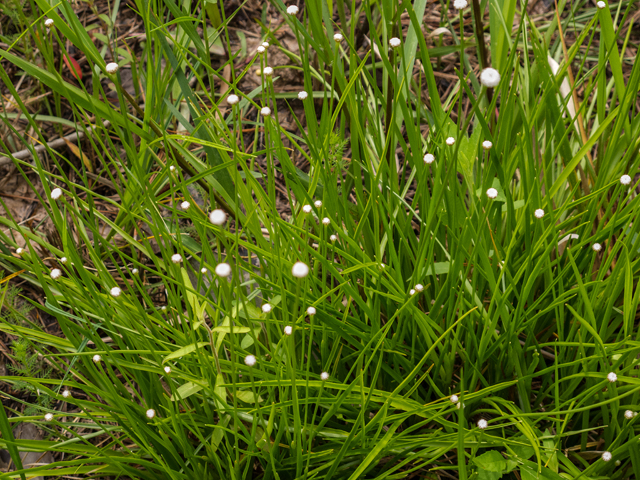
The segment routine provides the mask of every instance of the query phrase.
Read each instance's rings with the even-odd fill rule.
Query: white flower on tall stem
[[[306,312],[308,316],[312,316],[316,314],[316,308],[312,306],[309,306],[306,311]]]
[[[412,296],[415,295],[416,292],[415,289],[410,289],[409,293],[411,297]]]
[[[297,278],[302,278],[306,277],[309,273],[309,266],[302,262],[296,262],[292,267],[292,275]]]
[[[297,96],[298,96],[298,99],[302,100],[306,100],[304,99],[308,98],[308,93],[305,91],[300,91]]]
[[[599,252],[602,248],[601,244],[599,243],[595,243],[592,245],[592,249],[596,252]]]
[[[302,207],[303,212],[306,213],[310,213],[312,210],[312,206],[307,204]]]
[[[264,46],[261,45],[257,47],[256,51],[261,54],[265,52],[266,50]]]
[[[453,5],[455,9],[460,10],[461,10],[467,7],[468,3],[466,0],[454,0],[454,4]]]
[[[325,216],[322,220],[323,225],[327,226],[331,224],[330,218],[326,217]]]
[[[271,115],[271,111],[270,107],[266,106],[262,108],[260,113],[264,116],[269,116]]]
[[[625,418],[630,420],[630,419],[634,418],[634,412],[631,410],[626,410],[624,414]]]
[[[180,206],[181,206],[182,209],[186,211],[187,210],[188,210],[190,206],[190,202],[187,201],[183,201]]]
[[[603,461],[608,462],[612,459],[612,453],[608,451],[606,451],[602,453],[602,457],[601,457]]]
[[[110,293],[113,297],[117,297],[121,295],[122,291],[118,286],[111,288]]]
[[[227,97],[227,103],[230,105],[234,105],[240,102],[238,101],[240,100],[238,96],[234,94],[232,94]]]
[[[333,37],[336,42],[341,42],[343,39],[343,35],[339,33],[335,33]]]
[[[618,377],[617,378],[617,374],[613,372],[610,372],[607,376],[608,381],[612,383],[616,382]]]
[[[95,354],[92,358],[93,362],[95,363],[99,363],[101,360],[101,356],[99,354]]]
[[[269,77],[273,75],[274,71],[272,67],[271,67],[268,66],[263,69],[263,75],[267,77]]]
[[[316,200],[314,203],[315,207],[317,208],[321,208],[323,204],[321,200]]]
[[[247,366],[252,367],[257,363],[257,360],[255,356],[250,354],[245,357],[244,362]]]
[[[285,326],[284,329],[284,334],[289,335],[291,335],[293,330],[292,327],[293,326]]]
[[[455,144],[455,138],[453,137],[448,137],[446,140],[446,144],[449,146],[451,146]]]
[[[54,20],[50,18],[47,18],[44,22],[45,27],[49,28],[53,26],[54,24]]]
[[[231,266],[227,263],[221,263],[216,266],[215,271],[216,275],[217,275],[224,278],[224,277],[228,277],[231,273]]]
[[[272,307],[271,304],[267,303],[264,303],[261,308],[262,312],[264,313],[268,313],[272,311]]]
[[[24,253],[25,253],[25,250],[23,248],[19,247],[16,250],[16,254],[20,256]]]
[[[266,41],[262,43],[262,46],[266,49],[268,49],[270,47],[270,43]]]
[[[119,69],[119,65],[117,63],[113,62],[109,63],[108,63],[105,68],[107,72],[107,73],[112,75],[116,73]]]
[[[415,287],[414,287],[416,291],[421,292],[424,290],[424,286],[421,284],[416,284]]]
[[[394,37],[389,40],[389,44],[391,48],[396,48],[400,46],[401,45],[401,41],[399,38],[395,37]]]
[[[625,174],[620,177],[620,183],[625,186],[630,184],[631,182],[631,178],[629,175]]]
[[[56,188],[52,190],[50,196],[52,200],[56,200],[60,198],[61,197],[63,192],[62,191],[60,188]]]
[[[164,369],[165,374],[167,374],[167,375],[171,373],[171,367],[169,366],[165,366]]]
[[[477,425],[480,429],[485,429],[488,427],[488,423],[487,420],[483,419],[479,419],[481,420],[478,420]]]
[[[56,280],[61,277],[62,273],[62,272],[60,269],[56,268],[53,269],[52,269],[50,273],[50,277],[54,280]]]
[[[152,419],[155,417],[155,410],[151,409],[148,409],[146,412],[146,414],[147,418]]]
[[[603,9],[606,8],[606,3],[603,1],[598,1],[597,4],[596,4],[599,9]]]
[[[175,172],[176,168],[174,165],[173,165],[169,166],[170,173],[171,172]]]
[[[330,241],[333,242],[337,241],[338,238],[337,235],[333,234],[330,237]]]
[[[177,264],[183,261],[182,257],[179,253],[175,253],[177,254],[172,255],[171,259],[174,264]]]
[[[291,6],[287,7],[287,14],[292,15],[297,15],[299,11],[299,8],[295,5],[289,5]]]
[[[225,212],[223,210],[219,209],[214,209],[209,215],[209,219],[212,224],[217,225],[223,225],[225,222],[227,217]]]
[[[459,401],[459,397],[457,395],[453,394],[450,398],[450,401],[455,404],[457,404]]]
[[[538,219],[544,218],[543,217],[545,213],[543,209],[536,209],[534,212],[534,216]]]
[[[482,144],[483,149],[487,150],[491,149],[493,145],[491,141],[487,140],[484,140]]]
[[[321,380],[324,381],[328,380],[329,378],[329,373],[327,372],[322,372],[320,376]]]
[[[497,189],[493,188],[489,188],[486,192],[486,194],[490,199],[494,199],[498,196],[498,192]]]
[[[424,155],[423,159],[426,164],[432,164],[435,160],[434,154],[428,153]]]
[[[65,389],[62,393],[63,398],[70,398],[71,396],[71,392],[67,389]]]
[[[499,83],[501,78],[499,73],[496,69],[488,67],[482,70],[480,74],[480,80],[481,84],[488,88],[492,88],[496,87]]]
[[[44,420],[48,422],[50,422],[54,419],[54,415],[51,413],[46,413],[44,416]]]

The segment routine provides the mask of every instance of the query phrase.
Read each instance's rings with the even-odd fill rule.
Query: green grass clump
[[[560,2],[558,15],[541,20],[512,0],[475,1],[459,12],[421,0],[398,2],[308,0],[294,16],[280,0],[264,3],[261,37],[252,47],[234,26],[241,13],[221,3],[117,1],[94,29],[84,26],[68,1],[33,0],[39,18],[23,33],[37,46],[38,62],[16,44],[0,50],[5,96],[11,95],[29,126],[27,134],[16,129],[16,116],[2,113],[5,129],[33,150],[33,160],[12,158],[14,166],[42,203],[56,236],[23,224],[9,213],[1,220],[0,267],[44,293],[38,312],[55,318],[63,335],[54,335],[39,322],[2,317],[0,328],[21,349],[24,371],[0,379],[13,387],[28,385],[53,401],[43,406],[32,396],[3,395],[0,442],[19,467],[10,478],[29,475],[153,479],[387,479],[414,478],[507,479],[640,478],[639,430],[634,412],[640,408],[638,305],[640,200],[637,195],[640,158],[639,63],[626,56],[634,1],[599,9],[586,2]],[[46,142],[41,123],[14,85],[19,71],[48,93],[37,112],[58,127],[72,124],[84,137],[67,156],[47,146],[48,162],[34,152],[31,138]],[[114,29],[117,14],[128,7],[141,24],[145,39],[134,53]],[[19,422],[34,422],[46,432],[44,441],[12,440],[11,428]],[[18,451],[55,452],[56,463],[21,470]],[[82,81],[60,57],[69,43],[85,56]],[[498,70],[501,79],[493,89],[481,84],[479,71],[486,66]],[[304,100],[281,79],[292,70],[300,76]],[[442,19],[435,38],[422,22],[426,12]],[[26,367],[31,360],[50,369],[45,377]],[[265,68],[258,87],[247,91],[252,76]],[[283,35],[295,37],[297,50],[282,42]],[[487,33],[492,39],[487,49],[477,47]],[[271,43],[264,53],[255,53],[262,40]],[[278,28],[269,25],[266,17],[283,19]],[[560,63],[555,76],[547,56]],[[444,78],[437,70],[454,63]],[[134,81],[125,89],[126,69]],[[270,62],[277,53],[287,64]]]

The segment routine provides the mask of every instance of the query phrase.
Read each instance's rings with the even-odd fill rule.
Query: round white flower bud
[[[631,178],[629,175],[625,174],[620,177],[620,183],[623,185],[629,185],[631,182]]]
[[[326,217],[324,217],[322,221],[323,225],[328,226],[326,225],[330,225],[331,221],[330,222],[330,218]]]
[[[624,415],[626,419],[630,419],[634,418],[634,412],[631,410],[626,410],[624,414]]]
[[[45,27],[49,28],[53,26],[54,24],[54,20],[50,18],[47,18],[44,22]]]
[[[133,268],[131,271],[131,272],[133,275],[137,275],[139,272],[140,271],[136,268]]]
[[[307,315],[312,316],[316,314],[316,308],[312,306],[309,306],[306,311]]]
[[[262,108],[260,113],[264,116],[270,116],[271,114],[271,109],[268,107],[266,106]]]
[[[208,270],[206,267],[202,267],[200,271],[202,275],[203,274],[205,274],[209,271]]]
[[[545,213],[543,209],[536,209],[534,212],[534,216],[539,219],[543,218],[544,214]]]
[[[314,202],[315,207],[317,208],[321,208],[323,204],[321,200],[318,200]]]
[[[493,188],[489,188],[486,192],[487,196],[491,199],[495,199],[497,197],[498,193],[497,189]]]
[[[446,139],[446,143],[449,147],[450,146],[454,145],[455,141],[455,138],[453,137],[449,137]]]
[[[597,7],[600,9],[602,9],[606,8],[606,3],[603,1],[598,1],[597,3]]]
[[[153,419],[155,416],[155,410],[151,409],[149,409],[146,411],[146,415],[149,419]]]
[[[184,210],[188,210],[190,206],[190,202],[186,201],[183,201],[180,206]]]
[[[415,289],[416,291],[421,292],[424,290],[424,286],[421,284],[416,284]]]
[[[61,277],[62,273],[63,272],[59,269],[56,268],[52,269],[50,273],[50,277],[54,280],[56,280]]]
[[[223,225],[225,222],[227,217],[225,212],[223,210],[219,209],[214,209],[209,215],[209,219],[212,224],[217,225]]]
[[[63,398],[70,398],[71,396],[71,392],[67,389],[65,389],[62,393]]]
[[[258,46],[256,50],[257,50],[257,52],[261,54],[265,52],[266,50],[264,46],[260,45],[261,46]]]
[[[252,367],[257,363],[257,360],[255,356],[253,355],[247,355],[244,360],[244,362],[247,366]]]
[[[610,372],[607,376],[608,381],[612,383],[616,382],[618,377],[617,378],[617,374],[613,372]]]
[[[313,210],[312,209],[311,205],[304,205],[302,208],[303,212],[305,213],[309,213]]]
[[[341,42],[343,39],[343,35],[339,33],[335,33],[333,37],[336,42]]]
[[[401,41],[399,38],[395,37],[394,37],[389,40],[389,44],[391,48],[396,48],[400,46],[401,45]]]
[[[62,190],[59,188],[55,188],[55,189],[51,191],[51,199],[55,200],[59,199],[62,195]]]
[[[273,68],[268,66],[263,69],[263,75],[268,77],[273,75],[274,70],[273,69]]]
[[[272,307],[271,304],[267,303],[264,303],[261,308],[263,313],[268,313],[272,311]]]
[[[306,91],[302,91],[298,93],[298,99],[302,100],[306,100],[304,99],[308,98],[308,93]]]
[[[287,7],[287,14],[291,15],[295,15],[298,14],[299,10],[299,8],[295,5],[289,5],[291,6]]]
[[[26,252],[25,251],[23,248],[19,247],[16,250],[16,254],[21,255]]]
[[[410,289],[409,293],[411,297],[412,296],[415,295],[416,292],[415,289]]]
[[[59,259],[60,263],[65,264],[67,264],[68,260],[66,256],[65,258],[64,256]]]
[[[330,237],[330,241],[333,242],[337,241],[338,238],[337,235],[333,234]]]
[[[112,289],[111,287],[110,293],[113,297],[117,297],[121,295],[122,292],[120,288],[118,287],[113,287]]]
[[[291,335],[293,330],[292,327],[293,326],[285,326],[284,329],[284,334],[289,335]]]
[[[171,367],[169,366],[165,366],[164,369],[165,374],[167,374],[167,375],[171,373]]]
[[[174,165],[173,165],[169,166],[170,173],[171,172],[175,172],[176,169]]]
[[[92,358],[93,362],[95,363],[99,363],[101,360],[101,356],[99,354],[95,354]]]
[[[52,413],[48,413],[44,415],[44,417],[45,421],[50,422],[54,419],[54,415]]]
[[[466,0],[454,0],[454,4],[453,5],[455,9],[460,10],[461,10],[467,7],[468,4]]]
[[[160,309],[161,311],[165,311],[167,310],[167,306],[161,306]]]
[[[329,378],[329,373],[327,372],[322,372],[320,376],[321,380],[324,381],[328,380]]]
[[[230,105],[236,105],[240,100],[238,96],[234,94],[232,94],[227,97],[227,103]]]
[[[603,461],[608,462],[612,459],[612,455],[611,452],[607,451],[605,451],[604,453],[603,451],[602,457],[601,457]]]
[[[221,277],[228,277],[231,273],[231,266],[227,263],[221,263],[216,266],[215,271],[216,274]]]
[[[297,278],[302,278],[306,277],[309,273],[309,266],[302,262],[296,262],[292,267],[292,275]]]
[[[458,409],[462,409],[460,408],[464,409],[465,405],[466,404],[461,404],[459,401],[456,405],[457,410]]]
[[[599,243],[595,243],[592,245],[592,249],[596,252],[599,252],[602,248],[601,244]]]
[[[108,74],[115,74],[119,70],[119,66],[117,63],[113,62],[106,64],[106,68],[105,68]]]
[[[182,262],[182,257],[180,254],[176,253],[177,254],[172,255],[171,259],[173,263],[177,264],[181,262]]]
[[[488,88],[492,88],[496,87],[499,83],[501,78],[499,73],[496,69],[488,67],[482,70],[480,74],[480,80],[481,84]]]
[[[481,419],[477,422],[477,426],[481,429],[485,429],[488,427],[488,423],[485,419]]]
[[[482,144],[483,149],[487,150],[491,149],[493,145],[491,141],[487,140],[484,140]]]
[[[459,397],[455,394],[450,397],[450,401],[455,404],[457,404],[459,401]]]
[[[432,164],[435,160],[434,154],[428,153],[424,155],[423,159],[426,164]]]
[[[266,49],[268,49],[270,46],[269,42],[266,41],[262,43],[262,46]]]

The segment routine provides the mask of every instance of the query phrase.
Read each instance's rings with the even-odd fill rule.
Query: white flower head
[[[162,311],[166,311],[167,310],[167,306],[164,305],[160,307],[161,312]]]
[[[62,273],[62,272],[60,269],[56,268],[53,269],[52,269],[50,273],[50,277],[54,280],[56,280],[61,277]]]
[[[257,363],[257,360],[255,356],[253,355],[247,355],[244,360],[244,362],[247,366],[252,367]]]
[[[326,225],[330,225],[331,221],[330,222],[330,218],[326,217],[325,216],[322,220],[323,225],[328,226]]]
[[[263,75],[269,77],[273,75],[274,71],[272,67],[271,67],[268,66],[263,69]]]
[[[321,208],[323,204],[321,200],[316,200],[314,203],[315,207],[317,208]]]
[[[56,200],[60,198],[61,197],[63,192],[62,191],[60,188],[54,188],[56,189],[52,190],[50,195],[52,200]]]
[[[458,10],[461,10],[467,7],[468,3],[466,0],[454,0],[454,8]]]
[[[623,185],[629,185],[631,182],[631,178],[629,175],[625,174],[620,177],[620,183]]]
[[[169,366],[165,366],[164,369],[165,374],[167,374],[167,375],[171,373],[171,367]]]
[[[108,74],[115,74],[119,70],[119,66],[117,63],[113,62],[109,63],[108,63],[105,68]]]
[[[536,209],[534,212],[534,216],[538,219],[544,218],[543,217],[545,213],[543,209]]]
[[[601,244],[599,243],[595,243],[592,245],[592,249],[596,252],[599,252],[602,248]]]
[[[264,116],[270,116],[271,114],[271,109],[267,106],[266,106],[262,108],[260,113]]]
[[[299,11],[299,8],[295,5],[289,5],[291,6],[287,7],[287,14],[292,15],[297,15]]]
[[[493,188],[489,188],[486,192],[488,198],[493,199],[494,199],[498,196],[498,192],[497,189]]]
[[[202,275],[203,274],[205,274],[209,271],[208,270],[206,267],[202,267],[200,271]]]
[[[101,356],[99,354],[95,354],[92,358],[93,362],[95,363],[99,363],[101,360]]]
[[[446,144],[449,146],[451,146],[455,144],[455,138],[453,137],[448,137],[446,140]]]
[[[421,292],[424,290],[424,286],[421,284],[416,284],[415,287],[414,287],[416,291]]]
[[[180,206],[184,210],[188,210],[190,206],[190,202],[186,201],[183,201]]]
[[[291,335],[293,330],[292,327],[293,326],[285,326],[284,329],[284,334],[289,335]]]
[[[478,420],[477,425],[480,429],[485,429],[488,427],[488,423],[487,420],[483,419],[479,419],[481,420]]]
[[[257,47],[256,51],[261,54],[265,52],[266,50],[264,46],[261,45]]]
[[[328,380],[329,378],[329,373],[327,372],[322,372],[320,376],[321,380],[324,381]]]
[[[214,209],[209,215],[209,219],[212,224],[217,225],[223,225],[225,223],[227,216],[225,212],[223,210],[219,209]]]
[[[424,155],[423,159],[426,164],[432,164],[435,160],[434,154],[428,153]]]
[[[146,414],[147,418],[152,419],[155,417],[155,410],[151,409],[148,409],[146,412]]]
[[[395,37],[394,37],[389,40],[389,44],[392,48],[396,48],[400,46],[401,45],[401,41],[399,38]]]
[[[333,242],[337,241],[338,238],[337,235],[333,234],[330,237],[330,241]]]
[[[23,255],[21,254],[25,253],[25,250],[23,248],[19,247],[16,250],[16,254],[19,255]]]
[[[312,206],[307,204],[302,207],[303,212],[306,213],[310,213],[312,210]]]
[[[230,105],[236,105],[240,100],[238,96],[234,94],[232,94],[227,97],[227,103]]]
[[[121,295],[122,292],[120,288],[116,286],[116,287],[111,288],[110,293],[113,297],[117,297]]]
[[[462,409],[460,408],[464,409],[465,408],[465,404],[464,404],[460,402],[459,401],[456,405],[457,410],[458,409]]]
[[[610,372],[607,376],[608,381],[612,383],[616,382],[618,377],[617,378],[617,374],[613,372]]]
[[[487,140],[484,140],[482,144],[483,149],[487,150],[491,149],[493,145],[491,141]]]
[[[54,20],[50,18],[47,18],[44,22],[45,27],[49,28],[53,26],[54,22]]]
[[[63,398],[70,398],[71,396],[71,392],[67,389],[65,389],[62,393]]]
[[[296,262],[292,267],[292,275],[297,278],[302,278],[306,277],[309,273],[309,266],[302,262]]]
[[[270,43],[266,41],[262,43],[262,46],[266,49],[268,49],[270,47]]]
[[[306,100],[304,99],[308,98],[308,93],[305,91],[300,91],[297,96],[298,96],[298,99],[302,100]]]
[[[606,8],[606,3],[603,1],[598,1],[597,3],[597,7],[600,9],[602,9]]]
[[[311,316],[315,315],[317,311],[315,307],[311,306],[309,306],[306,311],[307,315]]]
[[[341,42],[343,39],[343,35],[339,33],[335,33],[333,37],[336,42]]]
[[[183,261],[182,257],[179,253],[175,253],[177,254],[172,255],[171,259],[174,264],[177,264]]]
[[[603,451],[602,457],[601,457],[603,461],[608,462],[612,459],[612,455],[611,452],[607,451],[605,451],[604,453]]]
[[[450,401],[455,404],[457,404],[459,401],[459,397],[455,394],[450,397]]]
[[[411,296],[415,295],[416,292],[415,289],[411,289],[409,292],[410,297]]]
[[[139,272],[140,271],[136,268],[133,268],[131,271],[131,272],[133,275],[137,275]]]
[[[262,312],[264,313],[268,313],[272,311],[272,307],[271,304],[267,303],[264,303],[261,308]]]
[[[54,419],[54,415],[52,413],[48,413],[44,415],[44,420],[48,422],[50,422]]]
[[[631,410],[626,410],[624,414],[624,415],[626,419],[630,419],[634,418],[634,412]]]
[[[482,70],[480,74],[480,80],[481,84],[488,88],[492,88],[496,87],[499,83],[501,78],[499,73],[496,69],[488,67]]]
[[[216,275],[220,276],[221,277],[228,277],[231,273],[231,266],[227,263],[221,263],[216,266],[215,271]]]
[[[169,170],[172,172],[175,172],[176,169],[174,165],[170,165],[172,166],[169,166]]]

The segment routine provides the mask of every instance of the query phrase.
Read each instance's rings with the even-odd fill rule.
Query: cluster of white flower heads
[[[330,222],[330,218],[326,217],[325,216],[322,220],[322,224],[326,226],[330,225],[331,221]]]
[[[99,354],[95,354],[92,358],[93,362],[95,363],[99,363],[101,360],[101,356]]]
[[[457,404],[459,401],[459,397],[457,395],[453,394],[450,398],[450,400],[453,404]]]
[[[630,419],[634,418],[637,414],[634,411],[630,410],[626,410],[624,414],[625,418],[630,420]]]
[[[333,242],[337,241],[338,238],[337,235],[333,234],[330,237],[330,241]]]

